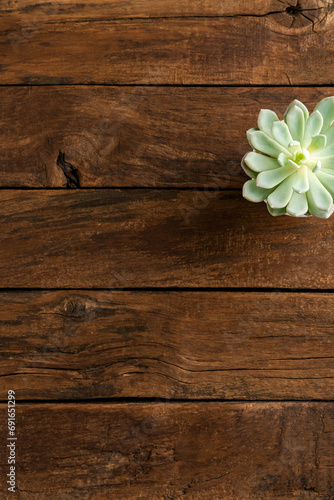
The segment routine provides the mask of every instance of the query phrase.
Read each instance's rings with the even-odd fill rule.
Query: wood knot
[[[63,314],[71,318],[84,319],[82,320],[91,319],[95,314],[95,307],[91,300],[87,300],[83,297],[72,297],[74,298],[65,299],[62,304],[61,309]]]
[[[290,5],[285,9],[286,13],[292,16],[300,15],[302,11],[302,8],[300,4],[295,5],[297,6]]]
[[[286,28],[296,30],[306,29],[307,28],[313,31],[317,31],[320,26],[326,19],[328,15],[333,9],[327,1],[323,0],[290,0],[286,2],[286,7],[281,11],[277,12],[273,12],[273,18],[275,22]]]

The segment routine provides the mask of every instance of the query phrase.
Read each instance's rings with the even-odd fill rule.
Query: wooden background
[[[333,500],[334,494],[334,310],[333,217],[327,220],[270,217],[264,205],[249,203],[240,196],[245,178],[239,162],[249,148],[244,131],[255,125],[259,108],[271,108],[280,114],[295,97],[312,108],[321,98],[334,94],[334,6],[332,0],[103,0],[61,0],[43,3],[32,0],[3,0],[0,5],[0,345],[1,499],[13,498],[6,490],[7,458],[7,390],[15,390],[18,404],[17,499],[269,500],[278,499]]]

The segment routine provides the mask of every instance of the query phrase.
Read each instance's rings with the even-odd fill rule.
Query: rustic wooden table
[[[326,220],[271,217],[263,204],[251,204],[242,198],[240,188],[246,179],[239,166],[243,154],[249,150],[244,131],[253,126],[260,108],[282,111],[296,97],[312,108],[322,98],[334,93],[334,2],[317,0],[258,0],[248,1],[206,0],[59,0],[43,3],[33,0],[2,0],[0,7],[0,159],[0,336],[2,345],[0,371],[1,499],[12,498],[7,482],[8,467],[7,391],[16,392],[16,497],[22,499],[83,499],[208,500],[334,499],[334,301],[333,218]]]

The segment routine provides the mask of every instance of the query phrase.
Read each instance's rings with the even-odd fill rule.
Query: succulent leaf
[[[314,158],[320,158],[320,159],[324,158],[333,157],[334,155],[334,144],[330,144],[332,145],[322,148],[320,149],[322,150],[317,150],[315,154],[314,155],[313,154]],[[316,137],[326,137],[323,135],[319,136]]]
[[[288,156],[292,156],[291,155],[288,150],[279,144],[263,132],[261,131],[254,131],[249,134],[248,138],[252,147],[256,150],[266,154],[275,158],[279,157],[279,154],[283,152]]]
[[[282,120],[283,121],[276,121],[273,123],[272,130],[272,135],[275,140],[280,144],[286,148],[288,148],[290,143],[291,143],[292,139],[289,129],[289,128],[286,123]]]
[[[308,151],[311,153],[315,152],[319,152],[320,157],[322,152],[321,150],[326,149],[327,139],[326,135],[320,134],[319,135],[313,136],[312,140],[309,146],[308,147]],[[326,156],[326,153],[325,155],[322,156]]]
[[[293,173],[295,169],[289,165],[287,166],[281,167],[277,169],[272,170],[263,172],[258,175],[256,182],[257,186],[268,189],[272,188],[276,186]]]
[[[289,204],[288,204],[286,209],[288,214],[293,215],[291,216],[299,217],[303,215],[308,211],[308,207],[307,198],[305,193],[298,193],[294,191],[290,200]]]
[[[333,203],[333,200],[330,194],[314,173],[309,170],[308,173],[310,189],[316,208],[323,211],[328,211],[331,207]]]
[[[297,174],[295,182],[293,186],[294,191],[298,193],[304,193],[308,191],[309,190],[308,169],[304,164],[299,170]]]
[[[286,212],[286,207],[285,207],[278,209],[273,209],[268,203],[267,206],[268,210],[271,215],[276,216],[284,215]]]
[[[319,171],[317,174],[317,176],[319,180],[325,187],[332,196],[333,198],[334,194],[334,173],[333,171],[333,175],[329,175],[329,174],[323,171]]]
[[[252,179],[256,179],[256,178],[258,175],[258,173],[254,171],[245,163],[244,159],[243,158],[241,165],[245,173]]]
[[[293,193],[293,186],[297,174],[293,173],[283,181],[280,184],[272,193],[268,196],[267,201],[272,208],[282,208],[286,206],[289,202]]]
[[[299,169],[300,167],[300,165],[293,161],[294,160],[288,159],[287,161],[290,166],[295,169]]]
[[[323,124],[321,132],[322,133],[328,129],[332,124],[334,121],[334,97],[332,96],[330,97],[325,98],[318,103],[315,108],[315,111],[319,111],[322,114],[323,118]]]
[[[294,105],[289,111],[286,116],[286,121],[291,133],[292,139],[301,143],[304,135],[305,120],[304,114],[300,107]]]
[[[305,133],[303,138],[302,145],[303,148],[307,148],[310,144],[312,140],[313,136],[316,136],[320,134],[323,124],[323,118],[320,112],[318,111],[314,111],[309,117],[306,123],[305,128]]]
[[[324,132],[324,136],[325,134],[327,138],[327,144],[330,145],[334,142],[334,125],[332,125]]]
[[[263,132],[270,136],[271,136],[272,127],[274,122],[279,120],[279,119],[276,114],[272,111],[267,109],[262,109],[259,114],[258,119],[258,128]]]
[[[254,152],[250,152],[245,155],[243,160],[249,168],[256,172],[260,172],[275,169],[280,167],[276,159]]]
[[[262,188],[257,186],[255,180],[249,180],[244,184],[243,189],[243,196],[248,200],[254,202],[260,202],[265,200],[271,192],[273,190],[264,189]]]
[[[321,162],[322,168],[333,169],[334,169],[334,156],[331,157],[321,158]]]
[[[284,119],[286,122],[286,117],[291,108],[295,106],[299,107],[302,111],[303,112],[305,121],[307,120],[309,116],[309,112],[307,108],[303,103],[296,99],[291,103],[290,103],[286,110],[284,114]]]
[[[309,209],[310,214],[319,218],[326,219],[333,213],[334,209],[334,205],[327,211],[320,210],[316,207],[314,199],[311,191],[310,189],[307,193],[307,197]]]

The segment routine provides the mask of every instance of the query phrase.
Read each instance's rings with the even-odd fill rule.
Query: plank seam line
[[[322,83],[319,84],[299,83],[292,84],[288,83],[266,84],[242,84],[244,83],[236,84],[213,84],[209,83],[201,84],[189,84],[161,83],[157,84],[145,83],[133,83],[129,84],[125,83],[100,83],[96,82],[78,83],[37,83],[35,82],[30,84],[24,83],[18,83],[4,84],[0,83],[0,88],[13,88],[17,87],[21,88],[44,87],[60,87],[64,88],[69,87],[113,87],[117,88],[126,87],[137,87],[176,88],[257,88],[327,88],[331,88],[334,86],[334,82]]]
[[[0,293],[55,292],[74,292],[78,293],[83,292],[132,292],[136,293],[140,292],[147,293],[151,292],[156,293],[168,293],[172,292],[179,293],[189,292],[194,293],[217,293],[221,292],[232,293],[262,293],[266,294],[270,293],[283,294],[333,294],[334,289],[326,288],[321,289],[305,288],[262,287],[171,287],[152,287],[154,286],[144,287],[128,287],[110,288],[98,287],[94,288],[90,287],[61,287],[57,288],[45,287],[33,287],[29,288],[25,287],[0,287]]]
[[[109,190],[110,191],[124,190],[133,191],[137,190],[150,191],[180,191],[178,192],[187,191],[203,191],[226,192],[241,192],[242,188],[222,188],[211,186],[204,187],[202,186],[186,186],[182,187],[172,186],[159,186],[155,187],[145,186],[101,186],[93,187],[95,186],[82,187],[78,184],[74,184],[71,173],[65,173],[62,168],[68,185],[64,187],[48,187],[38,186],[34,187],[22,186],[17,187],[7,186],[0,186],[0,191],[61,191],[68,192],[68,190],[87,191]],[[206,181],[210,181],[210,175]],[[248,179],[246,176],[245,181]]]
[[[334,399],[224,399],[220,398],[196,399],[187,399],[163,398],[159,397],[153,398],[112,398],[90,399],[57,399],[53,400],[37,399],[16,399],[16,405],[41,405],[52,404],[56,405],[65,404],[76,404],[80,405],[95,404],[97,405],[108,404],[112,405],[117,404],[154,404],[158,405],[193,404],[206,404],[211,403],[234,404],[246,404],[244,405],[255,403],[264,404],[269,403],[278,404],[276,403],[282,404],[286,403],[291,404],[299,404],[322,403],[326,404],[334,403]],[[7,405],[8,401],[6,400],[0,400],[0,405]]]

